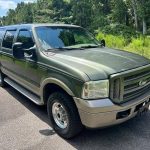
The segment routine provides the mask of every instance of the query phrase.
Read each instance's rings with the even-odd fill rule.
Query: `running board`
[[[11,86],[16,90],[18,91],[26,97],[28,98],[36,104],[39,105],[43,105],[43,103],[41,102],[39,97],[27,90],[9,78],[7,77],[3,79],[5,80],[4,81]]]

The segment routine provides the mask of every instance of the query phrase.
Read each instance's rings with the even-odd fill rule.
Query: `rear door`
[[[18,30],[14,29],[8,29],[10,30],[6,30],[3,40],[1,40],[1,68],[2,72],[6,74],[7,76],[12,77],[12,74],[14,74],[14,62],[12,52],[12,47],[14,40],[14,36],[15,38],[16,32]]]
[[[5,32],[5,28],[0,28],[0,69],[1,67],[1,61],[2,51],[1,46],[2,48],[2,40],[4,36]]]

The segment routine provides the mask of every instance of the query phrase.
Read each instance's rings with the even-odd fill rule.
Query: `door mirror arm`
[[[24,57],[27,58],[33,58],[35,61],[36,55],[35,56],[36,50],[36,46],[34,44],[34,46],[28,49],[23,49],[24,53]]]

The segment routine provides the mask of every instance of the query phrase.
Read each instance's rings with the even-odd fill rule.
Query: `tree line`
[[[86,28],[91,31],[95,32],[99,30],[103,31],[104,33],[119,34],[129,35],[127,36],[138,34],[150,34],[150,0],[38,0],[34,3],[30,3],[26,4],[27,3],[22,2],[17,5],[16,9],[9,9],[6,16],[0,18],[0,24],[5,25],[25,23],[59,23],[76,24]]]

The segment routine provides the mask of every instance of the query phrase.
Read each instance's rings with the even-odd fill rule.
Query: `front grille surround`
[[[114,103],[121,104],[135,99],[140,96],[141,96],[150,91],[150,65],[148,65],[135,69],[123,72],[117,74],[111,75],[110,80],[110,97]],[[140,86],[140,81],[141,83],[146,83]]]

